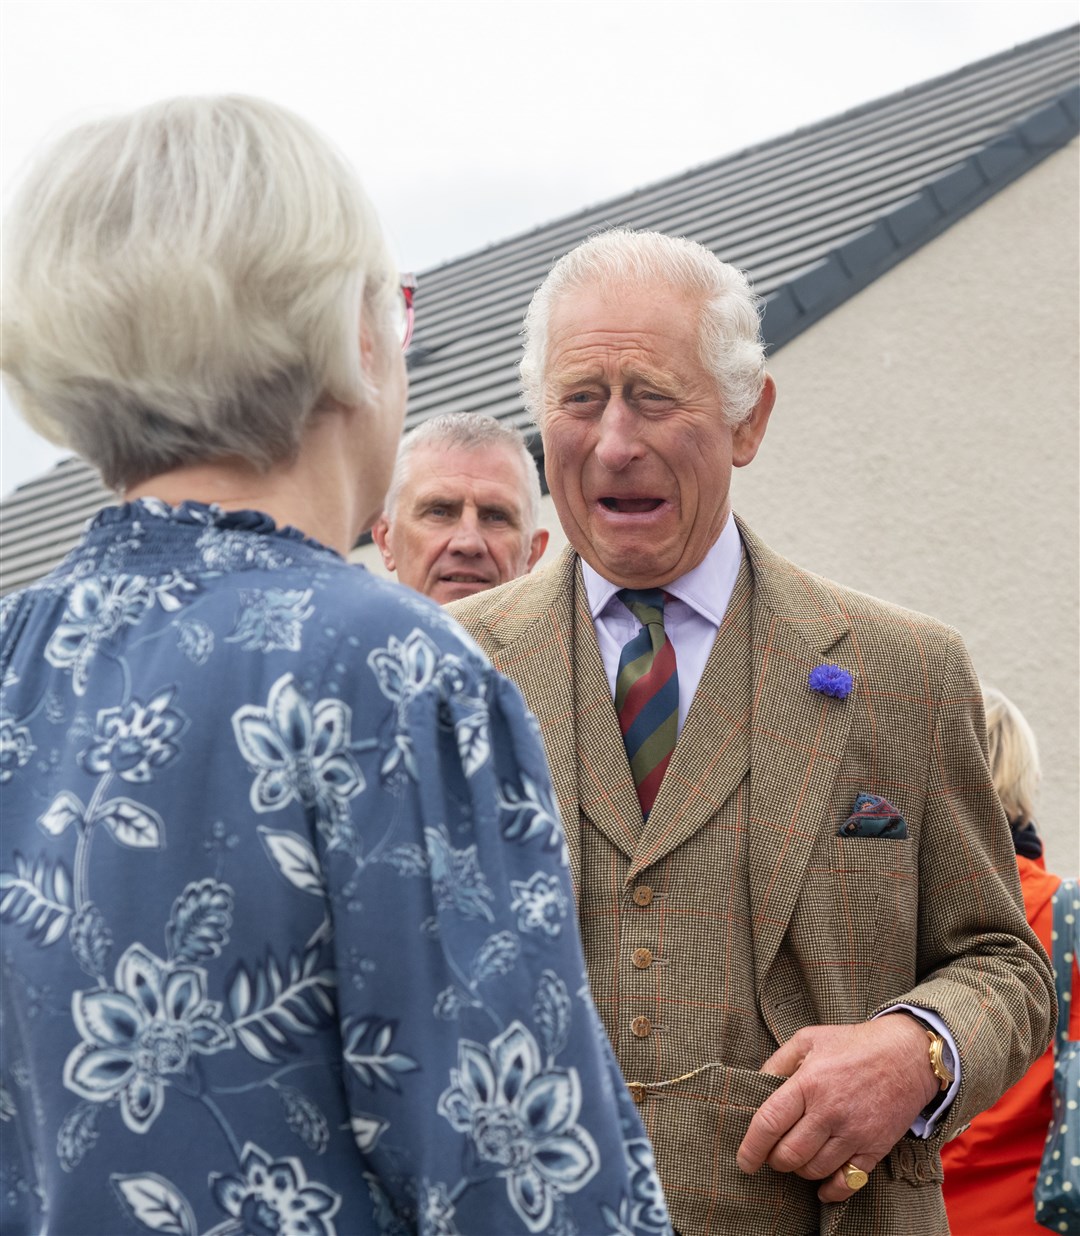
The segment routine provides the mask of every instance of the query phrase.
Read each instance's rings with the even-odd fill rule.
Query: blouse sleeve
[[[384,1231],[417,1231],[445,1236],[500,1236],[536,1232],[654,1236],[671,1231],[652,1152],[589,994],[562,832],[537,727],[515,687],[467,650],[443,651],[447,640],[418,629],[368,656],[387,708],[370,717],[374,737],[361,757],[365,788],[349,800],[349,817],[319,839],[330,901],[339,987],[344,1079],[352,1128],[380,1225]]]

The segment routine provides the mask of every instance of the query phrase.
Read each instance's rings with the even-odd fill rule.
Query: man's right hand
[[[937,1093],[938,1084],[929,1063],[926,1033],[918,1021],[902,1012],[853,1025],[807,1027],[797,1033],[765,1062],[761,1070],[789,1079],[760,1106],[738,1151],[737,1162],[742,1171],[754,1173],[766,1162],[775,1170],[825,1182],[817,1193],[822,1202],[844,1201],[853,1194],[840,1169],[848,1162],[869,1173],[909,1129],[918,1115]]]

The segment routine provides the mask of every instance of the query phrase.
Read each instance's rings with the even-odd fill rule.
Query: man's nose
[[[600,418],[595,453],[598,462],[606,469],[613,472],[620,472],[635,460],[644,456],[644,448],[640,438],[640,419],[621,395],[613,392]]]
[[[479,556],[485,553],[487,548],[477,516],[466,511],[456,522],[449,543],[449,549],[455,553],[471,556]]]

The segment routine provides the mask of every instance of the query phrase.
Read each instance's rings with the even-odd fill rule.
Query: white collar
[[[734,518],[730,513],[723,530],[699,564],[682,576],[665,586],[665,591],[685,603],[717,628],[721,623],[737,577],[741,561],[742,544]],[[582,559],[582,570],[591,616],[594,622],[616,596],[621,586],[606,579]]]

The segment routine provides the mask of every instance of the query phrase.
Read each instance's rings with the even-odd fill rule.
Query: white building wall
[[[734,507],[774,548],[810,570],[949,622],[961,630],[981,676],[1001,688],[1024,710],[1039,739],[1045,776],[1040,816],[1050,867],[1065,874],[1078,872],[1080,845],[1078,538],[1078,147],[1074,141],[778,352],[771,366],[780,396],[758,460],[734,479]],[[549,498],[542,517],[553,533],[548,558],[565,543]],[[372,546],[360,556],[382,574]]]
[[[1040,816],[1051,868],[1075,875],[1080,845],[1078,537],[1078,144],[1074,141],[782,349],[771,364],[780,395],[760,456],[735,481],[734,506],[773,547],[811,570],[949,622],[962,633],[981,678],[1003,690],[1025,712],[1038,738],[1044,771]]]

